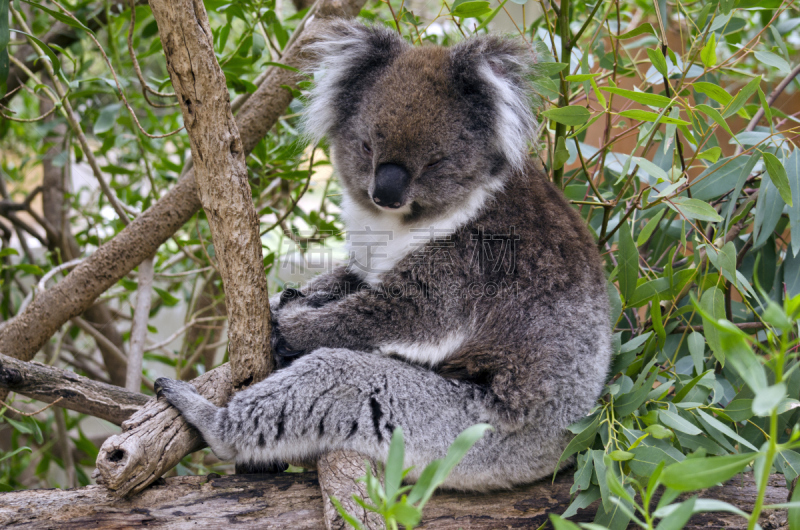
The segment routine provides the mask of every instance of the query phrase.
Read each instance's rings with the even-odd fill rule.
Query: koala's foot
[[[202,397],[192,384],[184,381],[174,380],[165,377],[161,377],[155,381],[154,386],[157,397],[162,398],[182,412],[191,407],[193,403],[196,403],[198,397]]]
[[[201,395],[191,383],[162,377],[156,380],[154,386],[158,397],[163,399],[179,410],[184,419],[199,431],[206,442],[220,459],[231,460],[235,458],[237,452],[233,445],[225,440],[224,431],[221,427],[220,422],[227,414],[227,410],[218,408]]]

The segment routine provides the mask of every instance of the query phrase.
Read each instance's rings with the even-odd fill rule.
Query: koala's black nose
[[[386,163],[378,166],[375,173],[375,187],[372,196],[374,202],[380,206],[391,208],[400,208],[404,202],[406,190],[410,182],[410,174],[404,167],[394,164]]]

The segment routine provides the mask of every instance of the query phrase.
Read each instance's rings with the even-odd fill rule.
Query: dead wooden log
[[[144,527],[156,529],[187,530],[224,528],[233,525],[242,530],[270,529],[317,530],[323,526],[323,502],[316,473],[284,473],[275,475],[203,476],[175,477],[127,499],[118,499],[103,487],[91,486],[69,490],[29,490],[0,494],[0,526],[6,528],[82,530],[88,528],[103,530]],[[536,529],[546,521],[549,513],[562,514],[568,505],[572,476],[568,473],[558,477],[554,483],[547,480],[513,490],[484,494],[437,492],[426,507],[421,529],[469,530],[511,528]],[[757,491],[750,474],[734,478],[724,486],[706,490],[700,497],[722,500],[747,511],[752,509]],[[714,528],[745,529],[748,523],[744,518],[728,513],[696,514],[684,528],[694,530]],[[783,475],[772,475],[767,490],[766,503],[786,502],[787,491]],[[761,524],[764,529],[786,528],[786,512],[769,510],[762,515]],[[587,522],[592,521],[598,502],[572,517],[573,521]]]
[[[119,425],[127,419],[150,399],[143,394],[131,392],[117,386],[92,380],[69,371],[34,362],[25,362],[0,353],[0,387],[48,403],[60,398],[58,405],[79,412],[98,417]]]
[[[203,439],[197,431],[182,419],[178,411],[163,400],[153,399],[122,424],[122,432],[107,439],[101,447],[97,459],[97,468],[93,477],[117,496],[140,492],[176,465],[184,456],[205,446]],[[206,373],[192,381],[199,392],[217,406],[222,406],[230,399],[232,392],[230,367],[227,363]]]

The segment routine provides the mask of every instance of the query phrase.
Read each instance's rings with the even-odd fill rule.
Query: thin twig
[[[2,400],[0,400],[0,404],[1,404],[10,410],[22,416],[29,417],[36,415],[47,410],[55,405],[60,402],[63,398],[63,396],[58,398],[52,402],[40,409],[34,412],[27,413],[19,410],[13,407]]]

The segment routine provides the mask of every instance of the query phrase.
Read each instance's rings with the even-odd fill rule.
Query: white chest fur
[[[434,239],[445,239],[477,215],[487,201],[503,185],[499,182],[495,185],[482,187],[474,190],[463,204],[440,218],[411,224],[402,223],[402,215],[373,208],[364,208],[351,198],[345,189],[343,193],[342,218],[345,224],[347,247],[350,258],[350,270],[371,285],[379,285],[384,275],[395,267],[398,262],[408,255],[422,248]]]

